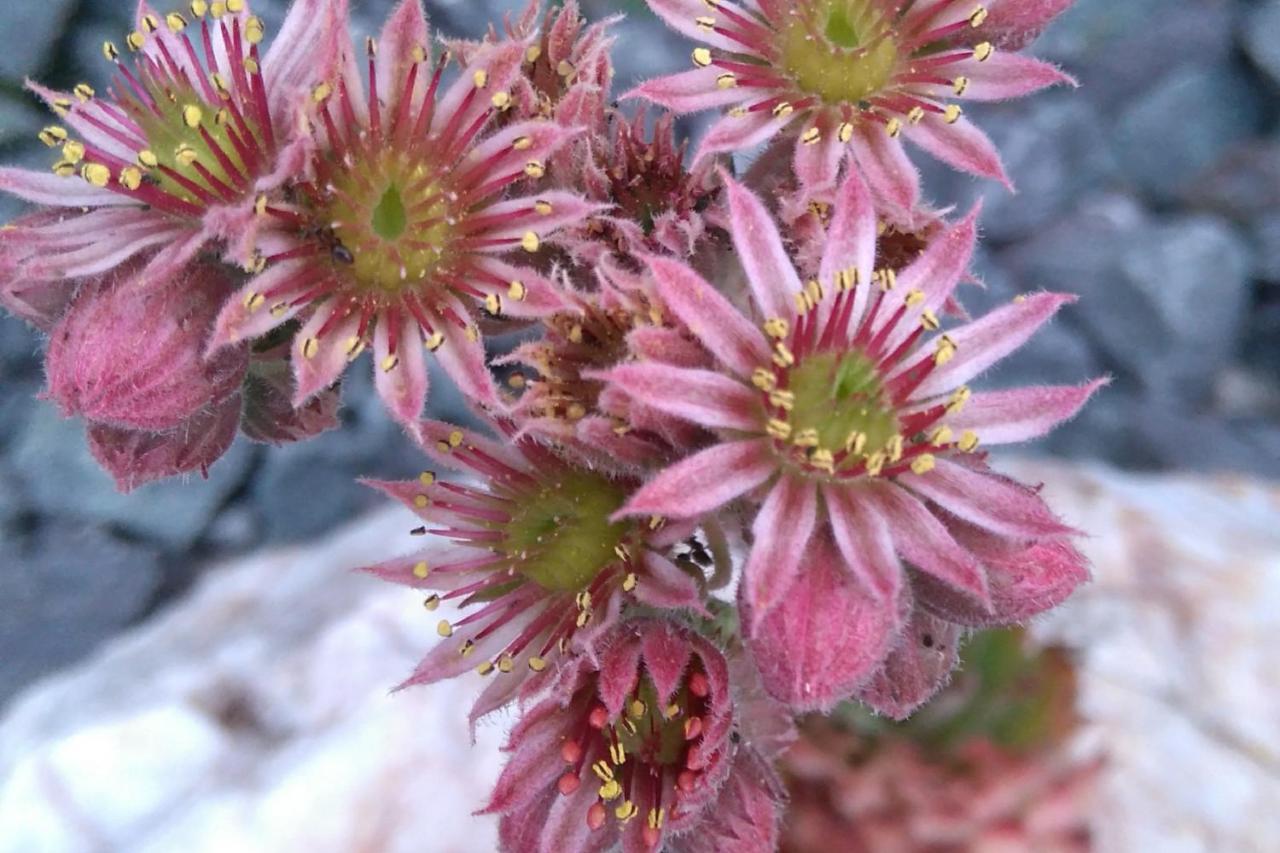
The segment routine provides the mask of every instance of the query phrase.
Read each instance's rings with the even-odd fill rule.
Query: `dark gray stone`
[[[1191,66],[1174,73],[1139,98],[1121,115],[1116,131],[1116,155],[1124,175],[1157,201],[1172,201],[1189,188],[1232,145],[1258,132],[1263,118],[1260,102],[1247,77],[1238,71],[1224,66]]]
[[[1116,166],[1108,129],[1093,106],[1075,91],[1058,91],[1007,104],[978,105],[969,110],[971,118],[991,136],[1018,191],[1012,194],[994,181],[978,181],[923,157],[927,195],[939,206],[954,205],[967,210],[978,198],[984,202],[982,226],[985,239],[1003,242],[1027,237],[1062,213],[1076,199],[1115,176]]]
[[[1168,396],[1198,405],[1210,392],[1214,377],[1236,354],[1248,297],[1249,254],[1246,245],[1219,219],[1201,216],[1151,221],[1129,199],[1114,196],[1096,197],[1071,216],[1002,256],[1004,261],[1025,286],[1080,293],[1083,299],[1070,311],[1111,370],[1125,383],[1154,397]]]
[[[77,0],[41,0],[35,3],[22,0],[11,0],[0,5],[0,31],[3,35],[3,49],[0,53],[0,77],[19,85],[24,77],[34,75],[49,64],[52,57],[52,49],[63,34],[77,6]]]
[[[25,137],[35,138],[47,115],[37,108],[33,99],[13,93],[0,91],[0,145],[6,145]]]
[[[42,344],[38,333],[24,322],[0,310],[0,382],[6,383],[19,377],[28,377],[38,375],[40,369]],[[0,388],[0,394],[7,393],[7,389]]]
[[[1243,222],[1280,210],[1280,139],[1252,139],[1233,147],[1186,191],[1186,199],[1193,205],[1211,210]]]
[[[1047,29],[1033,49],[1037,55],[1061,63],[1082,82],[1084,96],[1108,110],[1115,110],[1139,93],[1144,92],[1165,75],[1189,65],[1209,65],[1228,58],[1233,48],[1233,26],[1239,13],[1233,0],[1080,0]],[[1198,121],[1198,115],[1181,116],[1183,123]]]
[[[136,535],[160,542],[174,550],[183,550],[194,543],[232,492],[244,481],[254,453],[246,442],[237,442],[227,454],[210,468],[208,481],[198,478],[172,479],[142,487],[127,495],[118,493],[111,478],[99,467],[86,446],[82,422],[62,418],[51,403],[30,403],[26,423],[9,457],[22,478],[35,508],[51,517],[72,517],[96,523],[116,525]]]
[[[1266,0],[1246,14],[1241,31],[1241,38],[1246,52],[1254,64],[1267,75],[1273,84],[1280,87],[1280,3],[1276,0]]]
[[[4,465],[0,462],[0,539],[7,539],[16,534],[16,526],[20,518],[24,515],[28,508],[23,489],[17,477]]]
[[[1280,285],[1280,208],[1257,219],[1251,225],[1250,234],[1254,248],[1254,277],[1262,281],[1275,285]]]
[[[0,545],[0,644],[4,652],[4,666],[0,667],[0,703],[31,681],[85,655],[145,612],[161,582],[162,568],[157,549],[123,540],[99,528],[72,523],[44,526],[23,542],[10,539]]]
[[[1250,312],[1248,328],[1245,335],[1244,350],[1244,361],[1250,370],[1280,386],[1280,296],[1263,303]]]

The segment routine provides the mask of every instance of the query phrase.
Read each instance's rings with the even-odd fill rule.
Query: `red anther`
[[[575,764],[581,759],[583,752],[582,747],[575,741],[570,740],[563,743],[561,749],[561,756],[564,762],[568,764]]]
[[[597,802],[590,807],[587,814],[587,823],[589,828],[594,831],[600,829],[606,821],[607,813],[603,804]]]
[[[609,720],[609,714],[607,709],[603,705],[598,705],[592,710],[588,718],[589,725],[598,730],[603,729]]]
[[[708,679],[703,673],[695,672],[689,677],[688,686],[690,693],[699,698],[706,698],[710,692],[710,684]]]
[[[698,776],[696,772],[687,769],[680,772],[677,777],[676,783],[678,788],[685,793],[690,793],[695,787]]]
[[[571,772],[567,772],[558,779],[557,788],[562,795],[568,796],[574,793],[580,786],[581,782],[578,776]]]
[[[701,717],[690,717],[685,721],[684,728],[684,735],[686,740],[693,740],[699,737],[703,730],[703,723]]]
[[[661,831],[652,827],[647,826],[642,829],[642,839],[647,847],[652,848],[657,846],[661,839]]]

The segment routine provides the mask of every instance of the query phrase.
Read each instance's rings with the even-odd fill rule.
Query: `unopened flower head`
[[[645,83],[632,93],[681,112],[724,106],[732,108],[704,139],[701,154],[747,149],[791,128],[796,132],[795,172],[807,188],[824,189],[834,184],[844,158],[851,153],[877,194],[905,211],[915,206],[919,180],[901,145],[902,136],[955,168],[1007,182],[999,157],[989,139],[966,119],[957,101],[1006,99],[1070,79],[1050,65],[1000,50],[983,34],[989,11],[975,0],[758,0],[649,0],[650,7],[675,29],[704,43],[693,51],[694,70]]]
[[[605,849],[622,838],[626,849],[659,850],[670,836],[695,830],[729,774],[735,757],[731,737],[735,717],[726,663],[720,651],[700,637],[666,622],[625,623],[603,639],[598,667],[579,659],[576,672],[567,673],[556,695],[529,709],[512,733],[508,747],[512,756],[487,810],[503,814],[501,833],[506,849],[566,850]]]
[[[663,519],[611,520],[638,482],[567,464],[531,439],[512,439],[514,430],[499,424],[505,444],[436,421],[422,424],[424,448],[442,464],[482,479],[480,487],[437,479],[433,471],[416,481],[373,484],[400,500],[428,524],[415,532],[453,540],[448,549],[431,546],[412,556],[370,568],[372,574],[433,592],[425,604],[432,612],[443,603],[461,610],[461,618],[439,620],[442,641],[424,660],[406,684],[428,683],[475,669],[496,679],[478,700],[472,718],[479,717],[515,698],[526,682],[551,669],[567,651],[591,647],[592,639],[616,620],[628,600],[663,607],[700,607],[698,582],[663,554],[689,534],[687,526],[665,524]]]
[[[1077,411],[1099,384],[973,395],[966,382],[1020,346],[1070,298],[1052,294],[1034,294],[959,328],[942,330],[939,315],[968,266],[976,234],[972,216],[951,227],[902,272],[876,267],[876,218],[869,192],[856,173],[842,186],[818,277],[803,283],[784,250],[781,238],[759,199],[726,177],[736,245],[749,281],[760,325],[754,325],[690,269],[669,259],[649,258],[663,300],[724,366],[720,373],[653,363],[624,364],[608,373],[613,386],[643,404],[719,432],[723,440],[659,474],[628,502],[626,512],[694,519],[741,496],[762,491],[765,498],[753,525],[754,541],[741,588],[749,622],[759,630],[775,607],[842,595],[880,603],[871,609],[848,602],[849,619],[862,612],[881,638],[898,633],[911,606],[902,557],[921,574],[998,621],[1010,585],[1047,607],[1064,597],[1084,577],[1082,560],[1044,561],[1061,569],[1032,592],[1018,571],[963,546],[948,528],[969,525],[1014,542],[1060,539],[1069,533],[1032,490],[989,472],[978,446],[1034,438]],[[847,674],[846,689],[868,675],[890,649],[884,644],[881,657],[862,660]],[[790,701],[823,705],[839,697],[814,695]],[[845,568],[835,578],[820,570],[829,562]]]
[[[509,253],[528,258],[556,229],[582,219],[594,208],[572,194],[555,191],[503,199],[508,188],[544,173],[546,158],[575,135],[575,131],[544,121],[520,122],[488,134],[491,123],[511,106],[511,86],[519,71],[526,45],[513,41],[481,47],[450,85],[442,85],[450,55],[428,59],[427,28],[418,0],[404,0],[390,18],[380,42],[366,42],[368,97],[350,83],[360,76],[353,63],[339,79],[318,84],[311,94],[319,115],[315,128],[317,154],[287,200],[264,202],[260,213],[278,224],[273,243],[258,260],[259,274],[225,310],[219,322],[218,343],[254,338],[302,314],[293,345],[298,404],[336,380],[348,361],[372,345],[378,390],[399,422],[412,430],[428,392],[424,351],[433,351],[452,378],[477,401],[494,406],[497,400],[485,362],[478,323],[481,309],[492,315],[536,316],[561,304],[552,284]]]

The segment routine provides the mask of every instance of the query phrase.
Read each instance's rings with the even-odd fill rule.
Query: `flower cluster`
[[[423,592],[440,637],[405,686],[475,673],[487,679],[470,719],[516,704],[510,762],[489,804],[510,851],[773,850],[785,793],[772,764],[793,735],[792,716],[855,698],[883,716],[906,718],[948,680],[966,631],[1023,621],[1062,602],[1089,575],[1085,561],[1036,489],[997,473],[987,448],[1037,438],[1077,412],[1102,383],[980,392],[968,384],[1021,346],[1071,298],[1034,292],[977,319],[962,307],[981,211],[953,219],[924,205],[903,138],[957,168],[1007,183],[996,151],[956,102],[1017,97],[1070,78],[1018,51],[1069,3],[1053,0],[711,0],[647,0],[672,28],[695,39],[693,68],[631,91],[659,109],[619,106],[612,91],[612,20],[587,24],[574,0],[546,12],[538,2],[476,42],[432,38],[419,0],[400,0],[378,37],[351,43],[346,0],[297,0],[273,42],[245,0],[196,1],[163,16],[141,3],[134,32],[102,49],[116,71],[108,91],[33,89],[61,118],[39,134],[57,152],[51,175],[0,169],[0,188],[39,206],[0,232],[0,303],[48,332],[48,397],[88,423],[93,452],[124,488],[212,465],[239,433],[280,444],[336,427],[341,375],[366,353],[381,400],[437,467],[408,482],[371,482],[419,516],[422,548],[367,571]],[[427,419],[429,355],[475,407],[471,428]],[[677,132],[677,113],[729,107],[694,150]],[[735,175],[731,155],[768,143],[748,173]],[[526,342],[503,354],[485,336],[520,329]]]

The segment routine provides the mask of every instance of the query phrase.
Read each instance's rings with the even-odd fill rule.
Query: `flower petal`
[[[662,301],[697,338],[727,367],[742,377],[750,376],[755,369],[770,360],[770,350],[762,332],[748,321],[729,301],[692,269],[679,262],[654,256],[645,256],[645,260],[652,271]]]
[[[691,113],[738,103],[749,97],[751,93],[749,89],[736,87],[722,88],[717,84],[717,77],[724,72],[716,67],[695,69],[649,80],[632,89],[623,95],[621,100],[642,98],[679,114]]]
[[[923,475],[908,472],[899,476],[897,481],[966,522],[979,526],[1003,536],[1019,538],[1038,538],[1068,535],[1076,532],[1053,514],[1040,496],[1027,487],[989,471],[977,471],[944,458],[938,458],[933,469]]]
[[[417,62],[415,54],[428,49],[430,45],[429,27],[423,11],[421,0],[400,0],[385,22],[380,34],[377,46],[376,68],[379,94],[388,112],[397,108],[406,83],[409,71]],[[425,76],[420,68],[419,80],[415,85],[415,91],[423,87],[424,82],[421,78]]]
[[[819,271],[820,281],[833,290],[837,274],[851,270],[855,272],[857,285],[853,292],[854,306],[848,323],[851,328],[858,328],[869,298],[871,277],[873,273],[876,253],[877,219],[874,202],[859,169],[850,169],[836,197],[832,219],[827,234]]]
[[[835,542],[844,558],[845,566],[871,596],[882,603],[896,600],[901,591],[904,570],[895,552],[890,526],[870,502],[859,501],[851,490],[837,486],[824,486],[823,495],[827,506],[829,522]]]
[[[905,216],[909,216],[919,203],[920,185],[920,174],[909,158],[900,139],[891,136],[879,125],[870,125],[856,129],[850,144],[855,158],[870,189],[876,196]]]
[[[743,151],[752,148],[772,138],[790,123],[797,116],[794,112],[776,116],[770,110],[762,110],[745,115],[728,114],[713,124],[704,137],[695,158],[695,163],[701,163],[706,158],[718,153]]]
[[[651,407],[712,429],[725,429],[758,432],[763,419],[759,396],[740,383],[712,371],[682,368],[656,363],[635,363],[622,365],[600,373],[588,373],[588,377],[611,383],[633,398]]]
[[[491,374],[485,362],[485,350],[473,321],[465,329],[446,318],[440,318],[435,329],[444,335],[444,343],[434,354],[440,365],[462,392],[473,400],[486,406],[497,408],[501,403]],[[450,302],[455,316],[470,319],[470,314],[457,299],[451,296],[441,296],[439,301],[447,306]]]
[[[752,619],[749,624],[753,630],[789,592],[801,571],[802,559],[806,558],[806,549],[816,527],[817,515],[817,486],[808,479],[783,476],[771,490],[755,518],[752,527],[753,541],[743,573],[745,595],[751,606]]]
[[[319,308],[295,335],[291,358],[295,377],[294,406],[300,407],[316,394],[334,384],[344,371],[349,360],[350,342],[358,330],[359,320],[357,313],[348,314],[321,335],[321,331],[340,307],[327,303]]]
[[[1032,440],[1045,435],[1061,423],[1075,416],[1097,390],[1110,383],[1104,378],[1078,386],[1039,386],[975,394],[958,414],[948,418],[948,424],[955,430],[973,430],[984,445],[1009,444]]]
[[[975,59],[962,63],[954,69],[954,74],[965,76],[969,81],[962,98],[977,101],[999,101],[1025,96],[1054,85],[1062,84],[1077,86],[1076,81],[1052,64],[1026,56],[1004,51],[997,51],[980,63]]]
[[[800,182],[802,192],[808,194],[830,191],[835,188],[839,175],[840,167],[847,152],[847,146],[839,138],[828,111],[820,111],[805,132],[816,130],[818,134],[817,140],[811,143],[801,141],[796,144],[793,162],[794,173]]]
[[[757,305],[763,313],[763,318],[789,318],[795,315],[794,297],[803,287],[789,258],[774,220],[759,198],[722,171],[722,179],[726,186],[731,216],[733,241],[746,274]]]
[[[705,29],[698,24],[698,19],[709,14],[707,4],[702,0],[647,0],[648,7],[671,28],[689,38],[726,51],[737,52],[742,50],[742,45],[712,29]]]
[[[692,648],[687,638],[677,633],[669,623],[657,622],[645,625],[641,640],[642,650],[645,667],[653,681],[658,697],[659,704],[665,706],[682,683],[685,672],[692,655]]]
[[[306,307],[308,303],[289,300],[279,300],[269,304],[266,299],[258,297],[286,284],[309,268],[305,261],[283,261],[272,266],[250,280],[224,303],[217,318],[208,345],[210,354],[222,347],[259,337],[290,320]],[[282,290],[277,296],[287,295],[305,286],[307,280],[299,277],[297,286]]]
[[[1000,48],[1010,51],[1020,50],[1038,37],[1044,28],[1073,4],[1076,0],[1002,0],[1002,2],[991,4],[990,14],[980,30],[981,34],[995,42]]]
[[[379,395],[394,419],[412,435],[416,432],[428,392],[428,377],[421,329],[415,319],[407,313],[387,312],[380,317],[374,331],[373,365],[375,385]],[[393,353],[390,344],[393,331],[389,324],[398,320],[399,328],[395,330],[396,347]]]
[[[947,122],[945,118],[934,114],[930,114],[917,124],[907,123],[904,133],[911,141],[938,159],[958,170],[998,181],[1013,192],[1013,185],[1004,170],[999,153],[987,135],[966,118],[961,117],[953,123]]]
[[[631,497],[618,516],[650,515],[669,516],[675,518],[692,518],[711,511],[739,497],[767,480],[778,467],[766,439],[753,439],[717,445],[702,451],[662,471]]]
[[[899,721],[906,719],[944,686],[958,661],[958,650],[962,634],[961,627],[923,612],[918,606],[905,629],[900,634],[896,645],[888,655],[882,667],[856,692],[855,697],[879,713]]]
[[[70,208],[136,205],[136,201],[125,195],[97,188],[82,180],[60,177],[51,173],[37,172],[9,167],[0,167],[0,192],[4,192],[35,204]]]
[[[668,610],[687,609],[705,613],[698,584],[691,576],[670,560],[652,552],[648,552],[643,557],[644,573],[637,583],[634,593],[636,599],[647,605]]]

